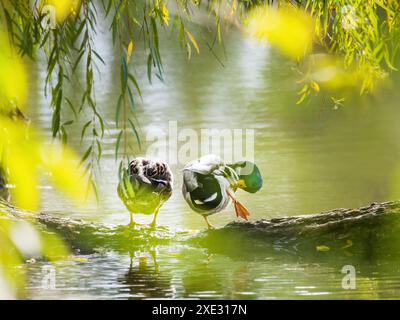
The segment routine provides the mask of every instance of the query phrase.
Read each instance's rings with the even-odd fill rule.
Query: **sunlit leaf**
[[[59,143],[55,143],[48,145],[41,142],[38,133],[21,121],[13,121],[4,117],[0,117],[0,150],[2,153],[1,165],[5,168],[8,173],[10,183],[15,186],[11,190],[14,201],[19,207],[34,211],[38,209],[39,202],[38,177],[39,169],[49,174],[53,183],[69,196],[80,202],[83,201],[84,185],[78,165],[79,163],[78,158],[71,150]]]
[[[71,260],[78,263],[87,263],[90,261],[86,258],[80,257],[72,257]]]
[[[64,260],[71,254],[69,249],[61,238],[55,234],[42,232],[41,234],[43,246],[42,251],[42,255],[49,260],[55,262],[55,261]]]
[[[134,45],[132,41],[132,39],[129,43],[127,50],[127,61],[129,62],[132,55],[133,49],[134,49]]]
[[[311,51],[314,32],[314,26],[312,18],[308,14],[303,11],[288,7],[278,9],[267,6],[254,8],[249,14],[245,22],[246,30],[250,35],[262,41],[266,41],[271,45],[279,49],[282,53],[290,58],[298,60]]]
[[[22,270],[18,275],[15,271],[17,266],[21,263],[21,256],[17,249],[9,237],[10,231],[12,225],[11,221],[2,219],[0,222],[0,243],[2,250],[0,250],[0,299],[13,299],[17,298],[17,292],[24,282],[25,280],[25,274]]]
[[[166,7],[165,3],[162,3],[161,7],[162,17],[163,20],[166,25],[169,26],[169,12],[167,6]]]
[[[352,246],[353,246],[353,241],[349,239],[348,240],[347,238],[346,243],[343,247],[340,248],[342,249],[346,249]]]
[[[27,74],[22,60],[14,49],[10,45],[10,40],[4,35],[0,33],[0,107],[0,111],[9,111],[16,107],[22,108],[25,104],[27,96]]]
[[[50,179],[57,187],[67,195],[79,202],[84,201],[84,196],[85,192],[84,183],[81,172],[78,169],[79,160],[73,152],[64,146],[57,144],[53,144],[49,145],[42,145],[40,148],[41,162],[45,171],[50,173]]]
[[[325,245],[318,245],[317,247],[316,245],[316,250],[320,252],[325,252],[330,250],[330,247],[329,247]]]
[[[190,32],[186,30],[186,34],[187,34],[190,41],[193,45],[195,48],[198,54],[199,52],[200,54],[200,49],[198,44],[194,36]]]
[[[61,22],[65,20],[68,16],[77,14],[76,10],[77,11],[80,5],[80,0],[47,0],[43,2],[47,6],[53,7],[57,22]],[[46,8],[49,9],[49,7]],[[49,13],[52,14],[52,12]]]
[[[0,117],[0,149],[2,152],[2,165],[8,173],[9,177],[9,182],[15,186],[11,190],[12,195],[16,204],[21,207],[30,210],[37,210],[39,202],[39,193],[37,189],[38,182],[37,169],[36,167],[37,155],[35,148],[36,144],[33,140],[31,144],[26,143],[29,139],[27,129],[23,123],[17,124],[5,117]]]

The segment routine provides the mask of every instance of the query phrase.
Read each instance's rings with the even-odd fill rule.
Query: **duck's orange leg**
[[[130,227],[135,227],[137,225],[133,218],[133,214],[134,213],[130,212],[130,223],[127,225]]]
[[[207,216],[203,216],[203,218],[204,218],[207,225],[208,229],[215,229],[215,228],[209,221]]]
[[[246,220],[248,220],[249,215],[250,217],[250,213],[249,211],[244,205],[240,203],[238,199],[236,198],[231,190],[227,189],[226,191],[228,195],[232,200],[233,201],[237,217],[240,217]]]
[[[153,228],[156,227],[156,221],[158,214],[160,208],[157,208],[154,214],[153,220],[152,221],[149,226]]]

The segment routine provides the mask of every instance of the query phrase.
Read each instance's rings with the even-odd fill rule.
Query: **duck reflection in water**
[[[130,251],[130,265],[127,273],[119,281],[127,286],[121,289],[126,293],[126,289],[129,289],[129,299],[154,298],[174,298],[174,291],[171,285],[171,280],[172,278],[170,274],[165,272],[160,273],[159,269],[159,265],[157,261],[157,252],[156,248],[145,250]]]

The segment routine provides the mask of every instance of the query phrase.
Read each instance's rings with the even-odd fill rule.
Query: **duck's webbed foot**
[[[240,217],[248,221],[248,217],[250,216],[250,212],[249,211],[234,195],[231,190],[227,189],[226,191],[227,191],[228,196],[232,199],[237,217]]]
[[[215,225],[214,227],[209,221],[207,216],[203,216],[203,219],[204,217],[206,223],[209,230],[215,229]]]
[[[148,225],[152,228],[155,228],[157,224],[156,222],[159,210],[160,209],[157,209],[154,214],[154,215],[152,222]]]
[[[153,220],[149,225],[149,227],[154,228],[157,226],[156,222]]]
[[[128,225],[128,227],[134,228],[134,227],[138,225],[134,220],[133,217],[133,213],[130,213],[130,221]]]

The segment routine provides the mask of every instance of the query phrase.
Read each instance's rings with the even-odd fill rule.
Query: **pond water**
[[[176,35],[166,34],[162,36],[161,51],[165,72],[164,83],[154,78],[152,85],[147,81],[146,61],[136,58],[144,53],[138,42],[133,58],[136,74],[142,89],[143,101],[137,100],[137,113],[144,150],[148,144],[145,140],[146,134],[159,130],[167,134],[169,121],[177,121],[178,129],[189,128],[198,131],[205,128],[255,129],[255,160],[262,172],[265,182],[261,191],[255,194],[238,193],[239,197],[252,213],[251,219],[269,218],[318,212],[339,207],[358,207],[377,201],[389,200],[394,197],[394,178],[398,169],[400,128],[398,124],[399,112],[394,92],[388,97],[352,98],[345,107],[334,110],[328,97],[319,97],[304,105],[296,105],[298,77],[291,64],[281,58],[269,48],[232,31],[224,38],[225,52],[220,47],[215,50],[223,65],[202,44],[200,56],[194,55],[189,62],[178,46]],[[56,272],[55,284],[51,287],[43,286],[43,277],[48,273],[48,262],[39,262],[28,266],[27,298],[90,298],[121,299],[164,298],[258,299],[335,298],[398,298],[400,284],[398,264],[369,258],[353,261],[352,256],[324,252],[308,255],[284,254],[270,250],[264,252],[262,246],[253,254],[244,254],[239,246],[235,254],[224,254],[185,244],[171,244],[148,247],[142,246],[128,253],[109,251],[82,256],[84,260],[59,263]],[[103,158],[98,181],[101,203],[78,208],[63,198],[43,180],[42,187],[42,211],[112,225],[128,224],[129,215],[116,194],[118,164],[114,158],[114,147],[118,132],[115,128],[115,111],[118,95],[118,60],[105,27],[99,34],[96,45],[108,64],[99,67],[101,74],[96,83],[96,96],[98,104],[107,121]],[[175,193],[160,211],[158,223],[174,231],[206,229],[202,218],[190,210],[181,195],[181,181],[180,170],[183,164],[172,165],[175,176]],[[51,113],[41,87],[45,76],[42,64],[31,65],[32,83],[31,97],[32,107],[30,116],[46,130],[51,126]],[[357,271],[357,286],[355,290],[342,289],[342,266],[354,263]],[[233,208],[228,209],[210,219],[216,226],[222,226],[235,219]],[[76,149],[81,150],[79,128],[72,127],[70,142]],[[149,222],[150,217],[138,217],[139,222]]]

